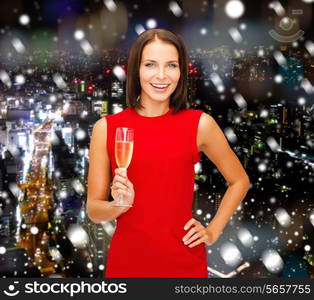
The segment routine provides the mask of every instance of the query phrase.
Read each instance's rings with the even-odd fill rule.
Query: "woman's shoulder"
[[[113,114],[109,114],[105,115],[96,122],[95,125],[98,124],[102,127],[106,127],[107,125],[108,124],[113,125],[117,122],[120,122],[122,117],[123,117],[128,114],[128,108]]]
[[[181,115],[182,116],[189,117],[193,117],[197,118],[201,116],[201,115],[205,113],[203,111],[198,109],[187,108],[185,109],[180,110],[177,114]]]
[[[107,131],[108,125],[110,129],[111,128],[114,126],[115,126],[116,122],[120,122],[122,116],[123,116],[128,113],[127,109],[126,109],[114,114],[109,114],[105,115],[96,121],[94,125],[94,131],[98,131],[103,132]]]
[[[93,130],[93,135],[98,134],[100,132],[102,133],[107,131],[107,119],[105,115],[104,117],[103,117],[99,119],[94,123]]]
[[[216,123],[214,118],[209,114],[199,109],[188,108],[180,111],[182,115],[185,115],[184,119],[187,120],[185,119],[193,120],[193,124],[198,124],[198,130],[203,131],[207,131],[211,129]]]

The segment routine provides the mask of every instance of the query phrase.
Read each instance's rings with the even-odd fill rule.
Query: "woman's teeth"
[[[154,88],[161,89],[161,90],[166,88],[170,85],[161,85],[151,84]]]

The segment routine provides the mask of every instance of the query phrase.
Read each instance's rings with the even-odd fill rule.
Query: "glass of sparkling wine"
[[[120,170],[121,169],[127,169],[131,161],[133,153],[134,137],[134,129],[125,127],[119,127],[116,129],[115,142],[115,156],[116,162]],[[133,206],[124,201],[123,196],[121,193],[119,196],[116,204],[113,204],[113,206],[123,206],[130,207]]]

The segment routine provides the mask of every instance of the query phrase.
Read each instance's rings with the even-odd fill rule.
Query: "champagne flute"
[[[115,142],[115,156],[116,162],[119,168],[119,169],[126,170],[128,167],[131,161],[133,153],[134,137],[134,129],[125,127],[119,127],[116,129]],[[113,204],[113,206],[121,206],[130,207],[133,206],[124,201],[123,196],[121,193],[119,196],[116,204]]]

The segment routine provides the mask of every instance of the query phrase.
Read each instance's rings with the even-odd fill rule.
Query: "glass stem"
[[[124,198],[122,194],[119,194],[118,200],[118,204],[121,205],[125,204],[124,203]]]
[[[125,205],[124,200],[123,194],[119,194],[118,201],[119,205],[124,206]],[[120,167],[119,169],[122,170],[127,170],[127,168]]]

